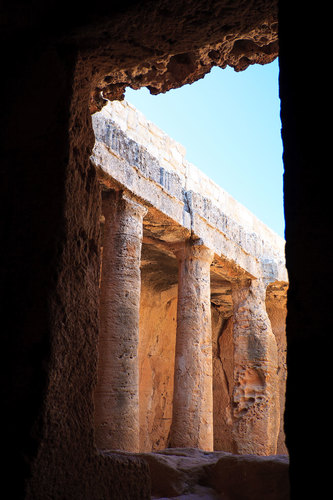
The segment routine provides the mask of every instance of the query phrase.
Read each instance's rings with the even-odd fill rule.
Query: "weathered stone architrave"
[[[98,382],[95,394],[95,426],[96,446],[101,449],[115,449],[135,452],[139,451],[139,379],[138,356],[140,289],[140,268],[142,237],[142,221],[147,209],[119,191],[112,191],[105,194],[103,209],[105,219],[104,228],[103,257],[100,302],[100,323]]]

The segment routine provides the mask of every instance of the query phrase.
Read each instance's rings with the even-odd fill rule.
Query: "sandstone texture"
[[[174,375],[173,370],[175,358],[176,325],[177,311],[177,286],[160,291],[149,286],[143,275],[141,295],[140,322],[139,356],[140,404],[140,451],[149,452],[167,448],[169,444],[169,436],[172,419],[172,414]]]
[[[14,4],[4,8],[4,35],[9,37],[6,42],[3,115],[7,125],[3,143],[5,180],[1,183],[3,208],[11,215],[4,223],[2,270],[6,300],[2,302],[10,326],[6,330],[9,384],[14,390],[7,422],[13,469],[18,471],[17,489],[28,483],[29,498],[92,498],[126,497],[128,490],[137,498],[147,498],[147,471],[140,461],[134,458],[122,463],[117,455],[106,460],[97,453],[94,441],[94,415],[93,392],[97,381],[98,349],[99,218],[99,189],[94,168],[89,161],[94,140],[88,108],[89,100],[92,110],[103,104],[103,95],[115,100],[126,84],[151,85],[152,91],[163,91],[199,77],[210,68],[205,62],[206,55],[220,64],[232,64],[237,69],[245,68],[248,63],[265,62],[277,56],[277,6],[275,2],[177,2],[133,2],[125,0],[120,6],[102,2],[93,12],[91,6],[35,2],[27,8]],[[158,58],[165,67],[156,78]],[[187,62],[188,58],[193,62],[193,71]]]
[[[99,340],[99,361],[98,379],[95,394],[96,445],[100,449],[115,449],[139,452],[139,360],[138,356],[140,293],[141,282],[140,269],[142,237],[142,220],[147,210],[136,202],[116,192],[105,193],[103,204],[104,221],[103,240],[103,261],[101,277],[100,311],[101,319],[101,326]]]
[[[96,138],[92,159],[97,169],[99,181],[105,193],[118,192],[130,197],[147,210],[142,220],[141,285],[138,363],[139,390],[137,395],[140,425],[139,450],[149,452],[171,447],[196,447],[205,451],[220,450],[232,453],[266,455],[286,452],[283,421],[286,375],[285,317],[288,282],[284,261],[284,241],[226,192],[186,160],[185,148],[171,139],[128,103],[114,101],[92,116]],[[131,265],[124,260],[116,267]]]
[[[278,361],[277,359],[278,369],[277,373],[279,388],[280,414],[280,432],[279,432],[277,448],[281,454],[286,454],[288,453],[285,441],[284,424],[285,403],[287,371],[287,349],[286,328],[287,306],[287,294],[288,284],[276,282],[269,285],[266,290],[266,309],[272,330],[276,339],[278,354]]]
[[[286,223],[286,263],[289,277],[287,327],[288,368],[285,425],[290,462],[291,498],[325,498],[331,486],[331,464],[327,458],[327,430],[323,422],[323,414],[313,402],[326,402],[331,386],[331,298],[332,277],[331,212],[331,185],[326,181],[331,147],[322,118],[331,90],[325,71],[308,71],[310,63],[321,69],[328,67],[331,19],[320,5],[299,4],[295,9],[290,2],[270,0],[184,0],[100,1],[96,6],[76,1],[37,1],[26,3],[14,0],[2,3],[1,10],[3,50],[1,88],[2,101],[1,166],[1,302],[3,363],[4,449],[5,454],[3,491],[9,491],[11,498],[77,500],[150,499],[149,469],[141,458],[113,453],[105,457],[97,451],[94,441],[94,413],[93,392],[96,384],[98,359],[100,239],[100,189],[94,168],[90,162],[94,139],[90,113],[104,105],[103,91],[111,99],[118,99],[126,85],[147,85],[161,91],[199,78],[207,55],[222,64],[228,63],[239,69],[250,63],[266,62],[279,54],[281,111],[284,167],[284,196]],[[280,331],[277,321],[286,311],[268,307],[273,332]],[[183,61],[182,54],[192,55],[193,66]],[[321,466],[315,471],[310,457],[316,457]],[[185,71],[172,70],[174,61]],[[282,358],[283,350],[278,345],[278,355]],[[226,303],[226,294],[218,303]]]
[[[99,66],[94,77],[91,98],[91,110],[95,111],[105,104],[105,100],[122,100],[126,85],[136,89],[146,86],[152,94],[158,94],[193,82],[204,76],[214,66],[231,67],[238,71],[242,71],[252,64],[265,64],[274,60],[278,54],[278,27],[276,15],[277,3],[264,0],[246,2],[246,9],[242,10],[242,2],[238,0],[231,3],[224,0],[218,2],[210,1],[202,5],[190,5],[183,0],[174,5],[161,1],[155,2],[147,2],[131,11],[131,36],[119,50],[117,44],[112,51],[118,70],[110,71],[110,61],[102,53],[99,58]],[[108,24],[103,28],[116,40],[126,29],[126,25],[116,26]],[[154,11],[153,20],[146,16],[144,23],[141,17],[147,9]],[[101,43],[92,31],[90,35],[90,45]],[[103,38],[104,53],[111,49],[107,38]],[[170,30],[168,36],[163,36],[165,22]],[[138,64],[138,53],[144,53],[144,59]],[[191,35],[193,29],[197,35],[194,44]],[[82,34],[79,29],[75,37],[79,39]],[[181,34],[182,44],[178,42]],[[201,19],[198,23],[198,14]]]
[[[213,392],[212,379],[213,375],[212,356],[212,339],[210,289],[210,268],[214,255],[213,251],[196,243],[190,244],[186,243],[175,251],[179,265],[178,280],[178,298],[174,377],[173,415],[170,436],[170,447],[186,447],[190,446],[209,451],[214,450],[213,433]]]
[[[241,454],[256,453],[260,455],[271,455],[277,453],[277,440],[280,428],[280,406],[279,402],[277,342],[272,330],[265,306],[265,288],[262,283],[257,281],[251,283],[250,287],[234,290],[233,336],[234,340],[234,367],[233,406],[232,410],[233,420],[232,432],[236,446],[236,451]]]

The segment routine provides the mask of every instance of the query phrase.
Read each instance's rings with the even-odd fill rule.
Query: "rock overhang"
[[[102,3],[96,13],[96,30],[87,30],[85,25],[79,26],[65,37],[66,41],[85,48],[88,44],[93,49],[89,55],[94,61],[91,92],[91,112],[99,111],[109,100],[122,99],[127,86],[135,89],[147,87],[152,94],[164,93],[171,89],[175,89],[204,77],[215,66],[223,68],[228,66],[238,71],[242,71],[252,64],[266,64],[272,62],[278,55],[279,48],[278,37],[278,2],[274,0],[248,0],[245,6],[243,1],[216,0],[212,2],[180,1],[173,5],[163,0],[153,1],[147,0],[132,6],[130,1],[122,23],[119,25],[105,16],[105,12],[111,9],[116,18],[118,7]],[[122,40],[122,44],[117,43],[118,38]],[[152,15],[146,16],[148,10]]]

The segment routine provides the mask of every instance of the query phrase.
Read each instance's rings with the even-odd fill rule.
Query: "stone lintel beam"
[[[233,426],[232,433],[236,453],[245,454],[270,455],[276,453],[280,422],[280,409],[278,379],[278,356],[276,340],[266,311],[265,302],[266,289],[262,280],[252,280],[249,285],[241,285],[233,289],[233,301],[234,305],[233,322],[234,348],[234,386],[232,398],[232,416]]]
[[[210,266],[214,255],[213,251],[202,245],[198,241],[194,242],[190,240],[175,248],[175,253],[179,263],[178,282],[178,293],[177,326],[174,383],[173,416],[170,443],[171,447],[194,447],[209,451],[213,450],[213,406],[212,383],[212,344],[210,290]]]
[[[95,409],[96,444],[99,449],[115,449],[134,452],[139,452],[139,375],[138,356],[140,289],[141,285],[140,268],[143,227],[142,222],[147,209],[121,192],[112,191],[105,194],[103,208],[105,220],[104,227],[103,256],[100,298],[100,325],[99,348],[98,379],[95,395]]]
[[[215,184],[196,167],[186,160],[184,147],[168,137],[130,104],[113,102],[108,104],[100,113],[95,113],[92,117],[96,140],[91,160],[96,167],[101,184],[108,187],[118,185],[128,190],[150,208],[150,216],[154,213],[159,217],[168,220],[167,224],[203,241],[204,245],[214,250],[215,255],[235,267],[258,279],[266,279],[270,281],[288,281],[285,265],[284,252],[284,241],[223,189]]]

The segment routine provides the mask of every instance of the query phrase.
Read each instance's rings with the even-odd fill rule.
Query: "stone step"
[[[138,455],[148,462],[150,468],[152,484],[152,500],[172,499],[185,500],[209,499],[216,500],[289,500],[289,459],[287,455],[258,456],[254,455],[239,455],[223,452],[205,452],[201,450],[190,448],[182,449],[176,448],[150,453],[142,453]]]

